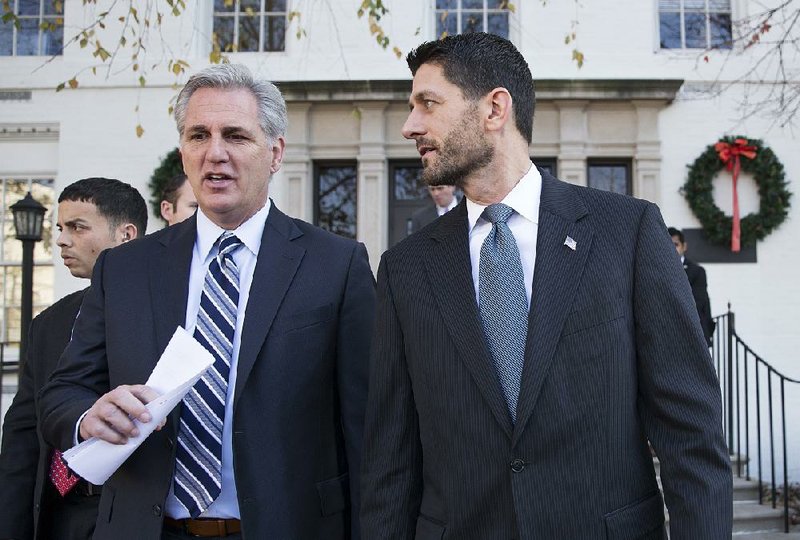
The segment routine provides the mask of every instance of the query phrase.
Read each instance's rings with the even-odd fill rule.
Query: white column
[[[586,143],[588,139],[587,109],[588,101],[582,100],[558,100],[553,102],[559,112],[559,121],[560,139],[558,161],[558,175],[560,179],[577,185],[587,185],[586,170]]]
[[[387,247],[388,237],[388,189],[385,141],[385,112],[388,102],[357,102],[355,103],[360,116],[360,133],[358,166],[357,238],[366,245],[373,271],[377,271],[380,256]]]
[[[313,222],[313,174],[309,152],[310,132],[309,116],[312,103],[292,103],[288,105],[289,126],[287,136],[287,144],[281,171],[274,176],[270,188],[270,194],[280,208],[290,216],[299,218],[309,222]]]
[[[650,201],[659,204],[660,200],[660,177],[661,165],[660,142],[658,126],[658,117],[666,102],[658,100],[632,100],[632,105],[636,108],[637,124],[637,134],[633,168],[633,195]]]

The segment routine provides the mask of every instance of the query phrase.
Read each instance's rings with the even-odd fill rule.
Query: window
[[[632,195],[631,182],[631,168],[630,161],[626,160],[591,160],[588,164],[588,183],[589,187],[622,194]]]
[[[439,38],[460,33],[487,32],[509,39],[509,0],[436,0],[436,37]]]
[[[19,27],[11,20],[0,22],[0,56],[22,56],[55,55],[61,54],[63,46],[63,0],[8,0],[9,13],[13,13],[18,21]]]
[[[0,208],[0,222],[2,226],[0,233],[0,288],[3,292],[0,296],[0,342],[19,342],[20,336],[21,279],[22,243],[16,239],[12,213],[8,208],[23,197],[29,190],[33,197],[48,209],[43,222],[43,240],[35,244],[34,254],[33,299],[34,315],[53,302],[53,265],[52,260],[53,230],[53,211],[55,203],[55,195],[52,179],[36,179],[4,178],[0,177],[0,194],[2,201]]]
[[[287,21],[287,0],[214,0],[213,32],[215,42],[223,52],[273,52],[285,50],[285,37]]]
[[[357,164],[353,162],[315,163],[315,223],[322,228],[342,236],[355,239],[357,231]]]
[[[532,158],[531,159],[537,167],[544,170],[554,177],[557,177],[557,159],[544,157],[544,158]]]
[[[731,49],[732,41],[731,11],[730,0],[659,0],[659,20],[660,48],[665,49],[693,48],[697,49],[718,48]]]

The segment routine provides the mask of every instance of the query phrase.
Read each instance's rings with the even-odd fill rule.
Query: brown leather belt
[[[241,522],[237,519],[175,519],[168,517],[164,517],[164,526],[170,529],[183,532],[192,536],[201,537],[222,537],[241,532]]]

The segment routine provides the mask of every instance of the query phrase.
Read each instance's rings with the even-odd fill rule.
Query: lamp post
[[[13,215],[16,238],[23,243],[22,274],[21,315],[20,329],[19,374],[21,375],[26,355],[29,328],[32,320],[33,298],[33,268],[34,264],[33,255],[35,243],[41,241],[43,221],[46,208],[32,197],[29,191],[25,197],[10,207]]]

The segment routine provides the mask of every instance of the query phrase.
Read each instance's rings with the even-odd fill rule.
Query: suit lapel
[[[178,326],[185,327],[185,322],[190,270],[197,232],[195,215],[183,222],[175,225],[166,230],[159,239],[160,249],[149,261],[150,302],[154,310],[156,345],[159,353],[164,350]],[[177,406],[170,414],[167,428],[174,438],[177,434],[181,407]],[[153,359],[153,365],[147,368],[149,374],[158,359]]]
[[[196,216],[170,228],[159,238],[160,250],[149,261],[151,304],[155,311],[154,316],[158,353],[165,349],[177,326],[185,327],[185,322],[190,269],[196,236]]]
[[[588,211],[574,188],[542,172],[542,189],[531,304],[529,315],[525,359],[512,444],[516,444],[531,414],[553,358],[565,321],[573,302],[591,246],[593,234],[587,223],[579,221]],[[574,250],[564,244],[568,236],[575,241]]]
[[[458,206],[441,218],[431,234],[431,238],[435,241],[426,262],[427,274],[446,326],[465,364],[471,373],[490,408],[507,435],[511,438],[511,421],[484,337],[480,322],[471,273],[466,205],[463,199]]]
[[[273,203],[267,218],[251,285],[245,315],[238,359],[237,376],[234,400],[234,409],[240,397],[249,375],[261,349],[280,305],[290,286],[306,250],[291,241],[303,234],[291,219],[277,209]]]

